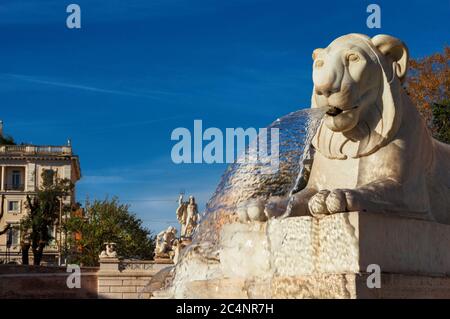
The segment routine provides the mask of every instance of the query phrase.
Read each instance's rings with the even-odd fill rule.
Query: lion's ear
[[[312,59],[314,60],[316,59],[318,54],[324,50],[323,48],[318,48],[314,50],[312,54]]]
[[[387,35],[381,34],[374,36],[371,40],[372,42],[378,49],[382,54],[389,58],[391,58],[394,64],[394,71],[402,83],[405,78],[408,66],[409,53],[407,48],[405,44],[400,40],[394,37]]]

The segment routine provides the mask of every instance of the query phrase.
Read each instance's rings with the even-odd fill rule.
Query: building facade
[[[9,223],[9,229],[0,236],[0,263],[16,262],[21,264],[21,236],[19,227],[21,220],[27,214],[26,195],[32,196],[42,186],[42,174],[49,170],[57,178],[71,180],[74,186],[81,176],[78,156],[74,155],[70,143],[68,145],[62,146],[9,145],[0,145],[0,231],[4,230]],[[61,258],[61,250],[63,237],[57,224],[50,231],[54,240],[44,249],[43,263],[59,264],[64,262]],[[64,200],[64,204],[75,204],[75,187],[73,193]],[[30,248],[29,257],[31,263],[32,255]]]

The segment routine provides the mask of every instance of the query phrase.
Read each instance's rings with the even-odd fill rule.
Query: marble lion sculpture
[[[312,108],[328,108],[312,142],[315,153],[307,186],[291,198],[272,198],[260,205],[250,205],[252,210],[259,209],[258,213],[248,211],[248,216],[255,216],[252,220],[264,220],[268,217],[279,216],[283,217],[309,215],[317,217],[341,212],[356,211],[395,214],[399,216],[423,219],[450,224],[450,145],[439,142],[431,137],[423,120],[402,86],[408,67],[408,49],[402,41],[389,35],[378,35],[372,38],[361,34],[348,34],[334,40],[327,48],[314,50]]]

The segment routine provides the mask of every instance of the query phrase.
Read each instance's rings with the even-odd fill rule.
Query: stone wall
[[[97,298],[97,274],[98,268],[81,268],[81,288],[74,288],[70,289],[67,285],[67,278],[71,273],[66,272],[66,267],[60,267],[30,266],[20,265],[0,265],[0,299],[75,299],[88,299]]]
[[[16,265],[0,265],[0,299],[10,298],[29,299],[93,299],[102,298],[127,299],[150,298],[151,293],[149,286],[152,277],[161,270],[172,265],[167,263],[155,263],[154,261],[120,260],[113,258],[109,258],[100,262],[100,267],[81,267],[81,288],[67,288],[67,278],[73,272],[67,272],[65,267],[34,266]]]
[[[98,298],[131,299],[146,299],[150,298],[150,292],[148,288],[150,283],[150,281],[155,274],[164,268],[170,266],[170,264],[163,264],[152,261],[119,260],[114,258],[106,258],[100,260],[100,270],[98,273]]]

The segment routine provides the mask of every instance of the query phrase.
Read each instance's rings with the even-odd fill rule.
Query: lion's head
[[[388,35],[378,35],[372,38],[361,34],[348,34],[333,41],[327,48],[313,50],[313,77],[314,87],[312,97],[312,108],[328,108],[323,121],[313,141],[315,148],[326,157],[342,159],[349,157],[359,157],[371,154],[384,145],[395,135],[400,124],[401,108],[397,104],[401,103],[401,83],[406,75],[408,59],[408,51],[406,47],[400,40]]]

